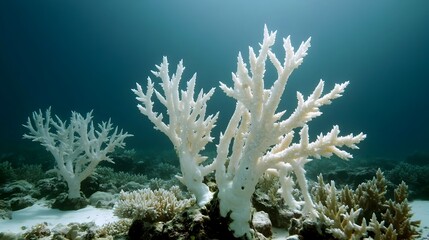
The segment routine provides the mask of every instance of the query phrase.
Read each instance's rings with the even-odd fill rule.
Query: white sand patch
[[[73,211],[61,211],[57,209],[52,209],[44,206],[41,202],[30,207],[13,212],[11,220],[0,220],[0,232],[6,232],[19,233],[24,232],[28,229],[37,224],[46,222],[48,227],[50,229],[59,224],[66,225],[73,222],[80,223],[94,222],[96,225],[101,226],[104,224],[117,221],[118,219],[113,213],[113,209],[99,209],[92,206],[88,206],[82,209]]]
[[[422,231],[422,235],[420,239],[429,239],[429,201],[416,200],[411,202],[410,203],[412,210],[413,214],[414,214],[412,218],[414,220],[420,220],[421,222],[420,228]]]

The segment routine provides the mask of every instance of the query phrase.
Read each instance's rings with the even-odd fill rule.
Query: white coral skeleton
[[[48,108],[44,116],[41,110],[33,112],[32,118],[28,118],[27,122],[24,126],[29,130],[29,134],[24,134],[23,137],[36,142],[40,142],[54,157],[56,161],[55,169],[59,175],[63,177],[68,186],[68,198],[72,199],[81,197],[80,190],[82,181],[92,174],[97,166],[102,161],[106,161],[113,162],[109,155],[116,147],[123,148],[125,145],[124,138],[133,136],[114,127],[110,120],[109,121],[98,124],[98,128],[95,128],[92,120],[92,111],[87,113],[85,117],[76,112],[72,112],[69,125],[58,117],[52,118],[50,108]]]
[[[265,172],[278,175],[281,182],[281,194],[290,207],[300,209],[305,214],[312,216],[317,214],[308,190],[304,166],[313,158],[329,157],[335,155],[343,159],[351,159],[352,155],[340,147],[356,149],[359,142],[365,139],[366,134],[340,136],[339,126],[334,126],[330,132],[319,135],[314,141],[310,141],[308,122],[322,114],[319,107],[330,104],[332,100],[341,96],[349,83],[336,84],[330,92],[323,94],[324,81],[320,80],[312,93],[306,99],[301,93],[297,93],[298,105],[286,119],[285,112],[277,110],[290,75],[303,61],[310,46],[310,38],[295,51],[291,44],[290,37],[283,39],[283,46],[285,53],[284,61],[280,61],[271,49],[275,42],[277,32],[269,32],[265,25],[263,41],[257,53],[249,46],[249,66],[245,63],[241,54],[238,55],[237,72],[232,74],[234,86],[230,87],[220,82],[220,87],[226,95],[236,100],[235,110],[225,130],[220,136],[215,159],[209,164],[203,165],[207,158],[200,153],[207,144],[213,140],[210,133],[215,124],[218,114],[206,116],[207,102],[214,93],[212,88],[207,94],[201,90],[195,100],[194,95],[196,74],[187,83],[186,90],[179,91],[179,85],[184,68],[182,62],[178,64],[176,73],[170,76],[168,70],[168,62],[166,57],[153,73],[155,77],[160,78],[162,92],[155,89],[154,82],[149,77],[145,93],[139,83],[133,91],[137,96],[139,110],[153,122],[156,128],[168,136],[175,148],[179,158],[182,172],[181,181],[195,196],[199,205],[204,205],[212,199],[213,195],[203,181],[205,176],[215,170],[216,183],[219,190],[220,212],[223,217],[229,216],[232,220],[229,226],[236,237],[245,236],[251,239],[251,230],[249,224],[251,217],[251,198],[258,180]],[[264,75],[268,58],[276,71],[277,77],[272,86],[265,89]],[[154,112],[153,94],[167,110],[168,121],[164,121],[162,113]],[[304,201],[297,201],[292,195],[295,184],[291,176],[294,172]]]

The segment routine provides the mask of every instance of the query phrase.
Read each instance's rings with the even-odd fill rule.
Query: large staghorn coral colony
[[[230,87],[221,82],[220,87],[226,95],[236,100],[235,110],[226,128],[220,136],[217,146],[217,152],[212,162],[204,164],[209,157],[203,155],[202,151],[208,143],[214,141],[211,132],[219,114],[206,116],[207,103],[214,92],[214,88],[205,93],[201,90],[195,98],[195,90],[196,74],[187,82],[185,90],[180,90],[179,86],[184,68],[181,60],[178,65],[175,73],[170,76],[168,62],[166,57],[153,73],[155,77],[161,79],[161,91],[156,89],[153,81],[149,76],[145,92],[139,83],[133,91],[137,96],[139,110],[151,120],[156,128],[169,137],[178,155],[182,174],[179,178],[189,191],[195,195],[197,203],[202,206],[211,201],[213,195],[203,178],[214,171],[218,194],[220,213],[223,217],[229,216],[231,220],[229,227],[236,237],[253,237],[249,223],[251,219],[251,198],[259,179],[266,173],[278,176],[280,183],[280,192],[286,203],[293,209],[300,209],[305,214],[315,218],[318,214],[308,190],[304,166],[312,158],[330,157],[335,155],[343,159],[350,159],[353,155],[339,148],[346,147],[356,149],[359,142],[365,139],[366,134],[340,136],[339,126],[334,126],[330,132],[319,135],[314,141],[310,141],[308,122],[321,115],[320,107],[341,96],[349,82],[336,84],[330,92],[323,94],[324,82],[320,81],[311,95],[305,98],[301,93],[297,93],[298,104],[294,111],[286,118],[285,111],[277,111],[280,101],[290,75],[302,62],[310,45],[310,39],[302,43],[295,52],[289,37],[282,40],[285,53],[284,62],[280,61],[271,49],[275,42],[277,32],[269,32],[265,25],[263,41],[257,54],[250,46],[248,66],[244,61],[242,54],[238,54],[237,72],[232,74],[234,86]],[[277,73],[277,78],[270,88],[265,88],[264,83],[267,60],[271,62]],[[167,111],[169,119],[165,120],[163,114],[155,111],[152,99],[154,95]],[[302,201],[297,200],[292,193],[295,188],[295,180],[301,189]]]

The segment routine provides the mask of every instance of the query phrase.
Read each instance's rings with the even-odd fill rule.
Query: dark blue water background
[[[3,151],[33,143],[21,138],[25,130],[22,126],[32,111],[52,106],[52,111],[64,119],[69,118],[71,109],[83,114],[93,109],[96,122],[109,119],[135,136],[127,140],[129,147],[139,149],[168,149],[172,147],[165,135],[154,130],[152,125],[136,108],[137,103],[130,89],[138,82],[144,85],[147,77],[164,55],[168,56],[172,70],[180,59],[184,59],[186,81],[194,72],[198,73],[197,88],[218,88],[209,104],[210,113],[220,111],[220,118],[213,134],[216,138],[225,127],[233,110],[234,102],[217,87],[220,81],[232,86],[231,73],[236,71],[236,55],[240,50],[247,59],[249,44],[256,49],[262,37],[264,23],[272,30],[278,30],[276,50],[278,56],[283,56],[281,38],[291,34],[293,43],[297,48],[300,42],[312,36],[312,46],[303,64],[291,77],[280,110],[287,109],[290,113],[296,105],[296,90],[309,94],[322,77],[328,91],[334,84],[349,80],[350,84],[344,96],[321,110],[325,113],[310,124],[313,139],[319,131],[328,132],[333,124],[339,124],[343,134],[365,132],[368,136],[358,151],[353,151],[355,156],[375,158],[379,157],[402,158],[415,152],[429,150],[429,59],[429,1],[290,1],[286,0],[270,1],[111,1],[33,1],[0,1],[0,143]],[[266,87],[273,82],[271,78],[266,80]]]

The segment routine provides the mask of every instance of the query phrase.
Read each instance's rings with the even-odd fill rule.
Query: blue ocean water
[[[296,105],[296,90],[309,95],[321,77],[326,83],[326,92],[336,83],[351,81],[343,97],[322,109],[324,114],[309,124],[313,139],[320,131],[328,132],[334,124],[340,125],[343,134],[365,132],[368,136],[357,151],[351,152],[356,156],[372,158],[392,158],[401,159],[415,152],[429,151],[429,102],[427,98],[429,86],[429,1],[341,1],[337,0],[317,1],[290,1],[286,0],[264,1],[73,1],[0,1],[0,145],[4,151],[31,143],[21,138],[26,129],[21,126],[33,111],[51,106],[54,113],[67,120],[72,110],[83,114],[93,109],[96,122],[112,119],[113,123],[135,135],[126,141],[130,148],[145,149],[168,149],[172,147],[165,135],[153,129],[153,125],[137,110],[135,97],[130,90],[138,82],[145,86],[147,77],[164,56],[169,56],[171,72],[175,71],[175,65],[182,58],[186,67],[183,81],[188,80],[197,71],[197,88],[218,88],[208,106],[211,113],[220,111],[219,121],[213,135],[216,139],[226,126],[235,104],[218,87],[220,81],[232,86],[231,72],[235,72],[237,55],[240,50],[247,59],[249,45],[256,49],[262,38],[264,23],[271,30],[278,30],[276,52],[279,57],[283,55],[281,38],[290,34],[296,49],[300,42],[312,36],[312,46],[303,64],[292,76],[287,87],[280,110],[287,109],[290,114]],[[270,86],[274,79],[268,78],[265,86]]]

